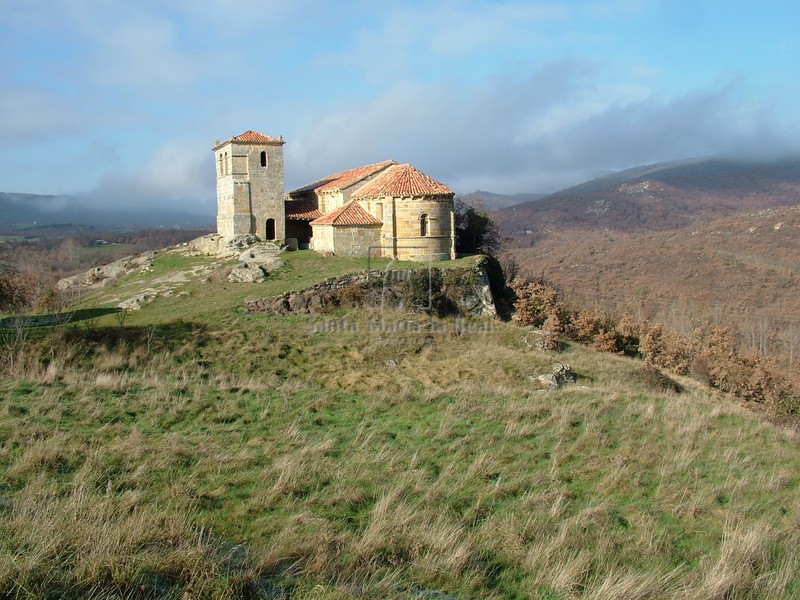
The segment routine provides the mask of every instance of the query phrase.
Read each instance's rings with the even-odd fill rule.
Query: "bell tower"
[[[255,234],[262,240],[283,240],[285,234],[283,139],[271,137],[252,130],[248,130],[223,142],[217,142],[213,149],[215,156],[218,212],[217,217],[217,232],[222,235]]]

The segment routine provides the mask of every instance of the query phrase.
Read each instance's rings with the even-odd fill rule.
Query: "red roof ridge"
[[[351,198],[371,198],[388,196],[393,197],[442,196],[454,194],[451,189],[423,173],[408,163],[396,164],[390,167],[352,193]]]
[[[335,173],[294,190],[289,194],[295,194],[313,191],[335,191],[345,189],[354,185],[398,163],[393,160],[386,160],[380,162],[349,169]]]
[[[369,214],[356,200],[352,200],[335,210],[311,222],[311,225],[382,225],[381,221]]]
[[[229,143],[243,143],[266,144],[283,144],[285,143],[282,137],[277,137],[269,136],[254,130],[247,130],[224,141],[215,143],[214,150],[215,150]]]
[[[272,136],[269,136],[254,130],[248,130],[231,138],[233,140],[241,142],[283,142],[282,138],[276,138]]]

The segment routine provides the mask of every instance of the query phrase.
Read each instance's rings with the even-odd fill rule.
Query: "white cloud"
[[[145,163],[133,169],[125,170],[121,168],[106,173],[94,189],[74,195],[89,206],[105,208],[117,206],[133,212],[152,211],[182,211],[201,214],[214,214],[216,204],[213,192],[215,179],[214,164],[207,140],[196,138],[184,138],[167,141],[154,149]]]
[[[740,82],[672,98],[661,98],[659,92],[625,80],[611,81],[599,68],[577,61],[559,61],[521,78],[510,76],[488,78],[475,85],[456,80],[432,83],[405,80],[376,98],[339,107],[287,142],[287,175],[297,186],[336,170],[390,158],[409,162],[461,192],[479,188],[502,192],[551,191],[590,178],[595,172],[700,155],[723,154],[734,156],[776,154],[796,149],[796,129],[777,128],[775,116],[767,105],[743,101]]]

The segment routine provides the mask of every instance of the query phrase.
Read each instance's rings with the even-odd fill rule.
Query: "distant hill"
[[[501,209],[495,214],[505,236],[512,238],[517,246],[529,246],[531,237],[542,231],[561,228],[582,229],[606,229],[631,232],[668,230],[741,212],[800,203],[800,157],[766,163],[746,162],[723,159],[700,159],[638,167],[602,177],[561,191],[538,200]]]
[[[60,224],[87,225],[107,227],[157,227],[161,226],[202,227],[213,224],[213,216],[169,210],[155,211],[151,209],[137,211],[115,207],[97,208],[84,205],[74,197],[66,195],[44,195],[0,192],[0,228],[7,230]]]
[[[705,223],[667,231],[640,233],[563,229],[538,237],[530,247],[513,250],[518,262],[527,271],[555,282],[571,294],[610,307],[635,308],[650,317],[673,309],[675,305],[692,306],[697,316],[716,313],[784,315],[800,322],[800,205],[737,214]]]
[[[484,209],[491,212],[500,210],[518,204],[536,201],[547,196],[547,194],[531,193],[522,193],[509,195],[490,192],[488,191],[479,190],[466,194],[457,197],[468,204],[473,205],[480,203]]]
[[[626,311],[667,324],[670,329],[690,333],[696,324],[710,321],[732,323],[743,348],[768,354],[791,367],[796,360],[794,347],[800,340],[800,158],[765,163],[712,159],[645,166],[602,177],[551,195],[543,199],[499,210],[495,215],[520,269],[530,275],[543,277],[559,286],[577,304],[615,313]]]

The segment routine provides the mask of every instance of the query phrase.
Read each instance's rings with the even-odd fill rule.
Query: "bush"
[[[519,324],[541,328],[549,318],[557,319],[560,324],[565,323],[566,310],[558,290],[553,286],[542,279],[530,281],[518,278],[511,283],[512,288],[517,299],[514,304],[515,313],[512,319]]]
[[[743,355],[736,350],[731,330],[715,324],[694,332],[692,340],[668,330],[661,324],[644,321],[638,324],[631,315],[626,315],[616,323],[609,315],[600,316],[586,309],[567,311],[558,288],[540,278],[534,281],[517,279],[511,284],[516,295],[514,322],[540,328],[543,336],[542,349],[552,350],[558,347],[557,339],[561,334],[573,341],[588,345],[598,351],[644,357],[645,363],[641,376],[645,383],[658,388],[677,391],[677,384],[662,374],[658,368],[684,375],[690,375],[708,385],[746,401],[767,405],[777,414],[792,414],[800,412],[800,394],[778,365],[759,355]]]
[[[479,206],[471,206],[458,199],[455,204],[456,238],[456,252],[460,254],[484,254],[493,255],[501,248],[501,241],[498,227],[485,211]]]

